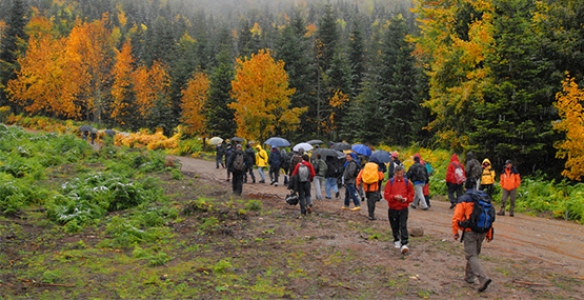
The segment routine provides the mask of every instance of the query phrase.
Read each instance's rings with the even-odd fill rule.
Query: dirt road
[[[519,263],[526,260],[533,260],[557,266],[573,276],[582,279],[584,275],[584,226],[570,222],[540,218],[515,213],[515,217],[498,217],[495,224],[495,240],[491,243],[484,247],[484,253],[491,256],[507,258]],[[439,200],[445,198],[437,196],[433,198],[431,210],[426,211],[410,209],[409,226],[421,225],[424,229],[426,234],[440,239],[451,240],[452,236],[450,223],[453,211],[449,209],[449,202]],[[191,158],[181,157],[175,157],[182,162],[182,171],[196,173],[199,177],[213,181],[222,182],[227,187],[231,187],[231,182],[227,182],[225,169],[217,169],[214,162]],[[281,176],[279,186],[275,187],[268,184],[244,184],[243,194],[275,194],[283,199],[288,191],[283,185]],[[342,200],[328,200],[323,201],[313,201],[315,212],[322,211],[357,214],[355,212],[341,212]],[[376,208],[376,214],[379,220],[374,222],[387,222],[387,203],[382,200]],[[362,215],[363,222],[368,222],[366,204],[358,214]],[[258,181],[259,176],[254,169]],[[345,195],[343,190],[340,195]]]

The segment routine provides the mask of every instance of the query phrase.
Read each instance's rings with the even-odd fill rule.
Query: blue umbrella
[[[273,146],[280,147],[290,146],[290,142],[283,138],[279,137],[272,137],[265,141],[265,145],[266,144]]]
[[[382,163],[386,163],[391,161],[391,155],[389,152],[382,150],[377,150],[373,152],[369,158],[369,161],[372,161]]]
[[[351,149],[356,153],[360,155],[366,156],[370,156],[372,153],[372,152],[368,146],[361,144],[354,144]]]

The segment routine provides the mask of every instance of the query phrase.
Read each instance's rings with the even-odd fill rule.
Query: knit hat
[[[505,161],[505,164],[512,164],[512,161],[509,159]]]

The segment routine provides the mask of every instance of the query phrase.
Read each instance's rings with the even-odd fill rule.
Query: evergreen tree
[[[354,21],[353,29],[349,41],[348,51],[350,66],[351,66],[352,96],[354,97],[358,94],[361,89],[361,85],[363,78],[365,70],[364,40],[362,34],[359,21]]]
[[[13,106],[11,102],[8,101],[4,88],[9,80],[16,78],[16,73],[13,71],[18,68],[17,59],[25,50],[25,45],[28,41],[28,37],[24,30],[27,23],[27,18],[26,13],[27,7],[23,0],[13,0],[7,25],[7,28],[5,33],[1,40],[0,47],[0,106],[9,105]],[[15,105],[13,109],[17,108]]]
[[[234,62],[229,48],[225,47],[218,55],[219,66],[213,70],[210,80],[209,96],[207,104],[205,107],[206,124],[207,132],[212,136],[220,136],[226,138],[232,137],[236,133],[237,126],[234,120],[234,111],[227,106],[227,105],[235,101],[230,97],[231,87],[231,82],[234,77]]]

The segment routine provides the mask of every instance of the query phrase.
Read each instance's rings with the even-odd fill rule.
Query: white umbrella
[[[304,149],[304,151],[309,151],[313,149],[313,146],[311,144],[305,143],[300,143],[296,145],[293,148],[294,151],[299,151],[300,148]]]
[[[208,141],[207,140],[208,144],[212,145],[216,145],[223,142],[223,139],[219,137],[215,136],[217,137],[214,137],[210,138]]]

